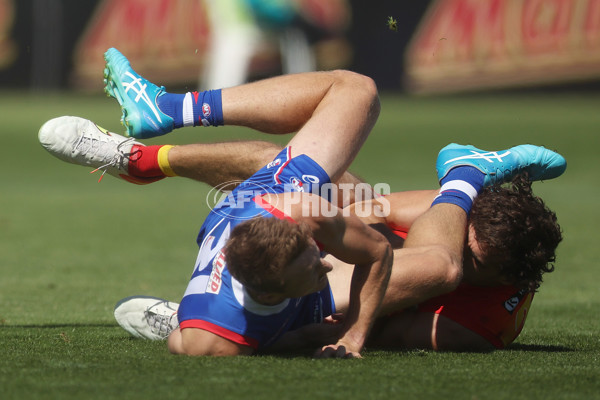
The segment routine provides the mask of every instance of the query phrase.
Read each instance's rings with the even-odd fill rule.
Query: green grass
[[[185,288],[196,254],[195,235],[207,211],[204,200],[207,186],[177,178],[141,188],[107,177],[99,185],[86,169],[65,164],[49,156],[39,145],[35,134],[45,120],[60,115],[77,115],[89,118],[112,130],[120,131],[118,105],[102,96],[0,92],[2,154],[0,162],[0,398],[4,399],[131,399],[194,398],[303,399],[312,398],[345,399],[439,398],[450,399],[600,399],[600,355],[599,226],[598,199],[600,95],[555,94],[542,96],[497,95],[413,99],[382,95],[383,111],[377,126],[352,168],[372,183],[388,182],[394,190],[430,188],[435,186],[434,162],[438,149],[450,142],[469,142],[484,148],[502,148],[527,141],[559,150],[570,163],[563,178],[535,185],[535,189],[558,214],[566,238],[559,248],[556,271],[548,276],[536,298],[523,333],[511,348],[487,354],[365,351],[363,360],[313,360],[306,354],[226,359],[177,357],[169,355],[164,344],[131,339],[113,320],[112,309],[118,299],[135,294],[149,294],[179,300]],[[186,129],[162,139],[171,143],[261,137],[243,130],[225,127],[216,129]],[[288,137],[271,138],[283,143]]]

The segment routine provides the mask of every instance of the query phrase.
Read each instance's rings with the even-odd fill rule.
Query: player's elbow
[[[463,278],[462,258],[457,257],[445,248],[440,246],[436,246],[429,251],[431,266],[437,271],[439,271],[438,275],[440,292],[446,293],[455,290],[461,282]]]
[[[389,242],[387,240],[383,240],[383,241],[379,243],[379,247],[378,252],[380,256],[382,267],[383,273],[387,276],[387,280],[389,280],[391,274],[393,263],[394,254],[393,249]]]

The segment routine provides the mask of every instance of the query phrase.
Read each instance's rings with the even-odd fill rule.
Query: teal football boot
[[[172,131],[174,127],[173,118],[161,112],[157,104],[158,97],[165,93],[165,88],[157,86],[142,77],[132,69],[127,58],[116,49],[111,47],[104,55],[106,63],[104,74],[105,92],[119,102],[123,113],[121,121],[125,128],[128,136],[140,139],[150,138],[166,134]]]
[[[439,153],[436,164],[437,176],[440,181],[446,176],[451,169],[460,166],[472,166],[485,174],[484,186],[511,181],[518,173],[526,172],[532,181],[545,180],[555,178],[561,175],[566,170],[566,160],[559,154],[540,146],[526,144],[499,151],[484,151],[470,145],[461,145],[453,143],[443,148]]]

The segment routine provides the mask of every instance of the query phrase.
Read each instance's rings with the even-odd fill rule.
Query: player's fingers
[[[315,353],[314,358],[343,358],[346,354],[346,350],[344,346],[330,345],[326,345],[328,346],[324,346]]]
[[[320,349],[317,350],[313,356],[315,358],[362,358],[359,352],[352,351],[348,351],[346,347],[342,345],[327,345],[329,346],[324,346]]]
[[[333,353],[335,352],[335,349],[331,348],[331,346],[323,346],[323,347],[319,349],[314,353],[313,358],[331,358]]]
[[[346,347],[342,345],[343,346],[338,346],[338,347],[335,353],[335,357],[338,358],[346,358],[347,353],[346,348]]]
[[[362,357],[360,353],[354,352],[348,352],[345,357],[345,358],[354,359],[354,358],[361,359]]]
[[[331,319],[336,322],[340,322],[344,320],[344,314],[340,313],[335,313],[331,315]]]

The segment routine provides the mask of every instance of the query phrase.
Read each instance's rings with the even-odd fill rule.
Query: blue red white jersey
[[[330,182],[329,176],[317,163],[305,155],[292,158],[289,146],[281,152],[275,159],[239,186],[214,207],[201,227],[198,237],[199,252],[191,279],[179,307],[178,316],[181,328],[198,328],[206,330],[237,343],[258,349],[270,346],[286,332],[310,323],[318,323],[335,310],[332,294],[329,285],[321,291],[304,297],[287,299],[279,304],[270,306],[259,304],[250,297],[242,284],[229,274],[223,250],[233,228],[239,223],[258,216],[267,217],[290,218],[261,198],[264,193],[280,193],[292,191],[303,191],[317,193],[320,186]]]

